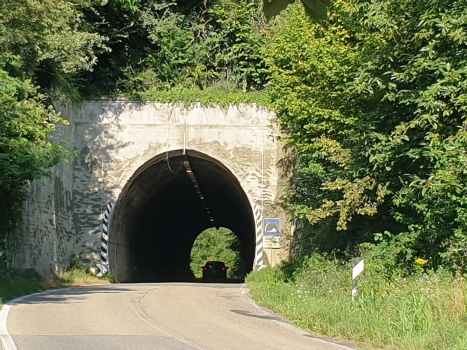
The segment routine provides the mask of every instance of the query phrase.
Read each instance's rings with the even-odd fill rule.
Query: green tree
[[[94,5],[93,11],[87,11],[86,18],[97,32],[108,38],[107,45],[112,51],[99,53],[97,65],[93,72],[84,73],[83,77],[87,82],[82,90],[95,94],[124,94],[145,99],[149,90],[166,91],[182,87],[202,90],[214,85],[224,89],[239,90],[244,92],[262,90],[267,80],[264,61],[259,49],[265,39],[260,30],[265,24],[258,1],[235,1],[187,2],[173,3],[154,0],[143,0],[139,1],[111,1],[105,6]]]
[[[60,117],[54,112],[52,107],[48,107],[43,104],[44,95],[39,94],[29,80],[24,81],[10,76],[4,69],[5,65],[15,64],[12,59],[3,54],[0,58],[0,199],[0,245],[6,236],[14,232],[21,217],[22,208],[29,182],[47,174],[45,169],[68,158],[70,154],[62,144],[52,145],[49,140],[49,133],[54,130],[54,124],[61,121]]]
[[[80,98],[77,94],[76,77],[77,73],[83,70],[90,70],[96,62],[96,50],[104,50],[103,43],[104,37],[89,31],[93,29],[83,21],[83,10],[89,7],[89,2],[85,0],[66,1],[62,0],[43,0],[39,1],[27,0],[0,0],[0,18],[5,28],[0,37],[0,51],[15,55],[19,64],[11,65],[7,63],[5,69],[13,76],[23,79],[30,79],[33,84],[57,98]]]
[[[297,152],[298,162],[288,201],[289,208],[298,216],[318,225],[312,235],[344,236],[340,248],[344,249],[357,242],[396,242],[402,240],[405,246],[399,261],[409,263],[414,255],[429,257],[437,263],[444,262],[455,268],[466,268],[465,253],[467,248],[465,212],[465,129],[467,54],[465,47],[467,35],[467,8],[464,2],[382,0],[377,2],[361,1],[335,1],[331,7],[329,18],[324,24],[311,23],[302,9],[294,6],[284,12],[285,21],[278,21],[272,44],[266,51],[272,75],[270,85],[280,124],[288,142]]]
[[[66,1],[44,0],[40,1],[26,0],[9,1],[0,0],[0,199],[0,244],[3,244],[7,236],[14,233],[21,220],[23,204],[30,181],[46,175],[48,168],[62,161],[66,161],[71,155],[64,144],[52,144],[50,136],[55,124],[63,122],[51,105],[52,100],[77,98],[76,76],[79,71],[91,69],[96,60],[95,49],[103,49],[103,37],[86,30],[90,28],[82,21],[83,17],[82,10],[90,5],[86,0]]]
[[[330,5],[331,1],[329,0],[300,0],[307,15],[311,18],[316,20],[327,19],[327,10]],[[282,11],[287,8],[288,5],[295,2],[295,0],[263,0],[263,10],[267,20],[277,15]]]

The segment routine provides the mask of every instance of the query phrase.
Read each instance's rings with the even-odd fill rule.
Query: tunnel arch
[[[109,262],[110,270],[122,282],[184,281],[190,279],[190,255],[193,244],[199,233],[210,227],[225,227],[236,233],[242,245],[242,255],[247,267],[245,272],[250,272],[253,266],[255,246],[255,221],[249,199],[238,180],[227,167],[218,160],[196,150],[174,150],[162,153],[149,160],[136,171],[124,187],[113,209],[109,227]]]

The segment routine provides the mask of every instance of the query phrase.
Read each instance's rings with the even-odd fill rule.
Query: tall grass
[[[454,275],[441,269],[436,272],[419,270],[413,274],[405,277],[382,278],[369,272],[359,282],[359,295],[352,302],[351,293],[351,266],[338,261],[329,260],[316,253],[291,275],[287,275],[282,268],[269,268],[250,274],[247,278],[252,298],[259,303],[285,315],[299,327],[317,335],[324,335],[355,343],[362,348],[395,349],[399,350],[432,349],[467,349],[467,289],[465,279],[461,274]]]
[[[108,274],[101,278],[96,277],[96,275],[92,273],[88,265],[82,261],[82,259],[78,256],[74,256],[71,261],[69,268],[57,275],[51,275],[45,278],[44,284],[47,289],[54,288],[89,285],[94,284],[100,284],[117,283],[118,281],[113,274]]]

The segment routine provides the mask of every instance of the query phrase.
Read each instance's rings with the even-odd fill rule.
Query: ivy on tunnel
[[[109,263],[111,272],[122,282],[189,281],[193,276],[190,266],[192,246],[199,234],[209,228],[218,227],[226,228],[235,233],[238,238],[246,274],[252,270],[255,246],[255,223],[250,203],[238,180],[221,162],[205,154],[192,150],[177,150],[161,154],[151,159],[138,169],[125,186],[114,207],[109,226]]]

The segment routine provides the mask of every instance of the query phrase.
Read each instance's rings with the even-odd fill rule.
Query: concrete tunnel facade
[[[269,249],[262,244],[262,218],[281,218],[283,238],[292,230],[286,214],[279,204],[283,187],[291,175],[288,170],[292,161],[270,125],[275,115],[264,108],[252,105],[232,105],[227,108],[194,106],[187,108],[172,104],[135,102],[120,99],[114,100],[87,101],[79,104],[56,104],[56,109],[70,125],[58,125],[53,141],[65,140],[78,155],[70,163],[58,165],[49,170],[50,176],[32,182],[26,203],[23,226],[8,254],[13,265],[19,269],[33,267],[43,275],[58,274],[70,266],[70,259],[78,257],[94,269],[101,263],[102,223],[108,202],[113,204],[110,223],[109,267],[121,281],[147,281],[168,280],[172,269],[174,278],[182,280],[189,268],[190,251],[197,235],[207,228],[214,226],[225,227],[237,234],[243,247],[242,256],[246,269],[259,268],[270,261],[272,265],[288,257],[287,240],[280,249]],[[183,148],[205,198],[203,203],[183,165]],[[207,214],[206,205],[212,211],[213,223]]]
[[[190,253],[196,237],[204,230],[211,227],[226,227],[239,236],[242,248],[241,255],[249,273],[253,266],[255,246],[255,222],[250,202],[237,179],[222,163],[207,155],[193,150],[187,150],[185,155],[182,150],[176,150],[158,155],[143,165],[133,176],[123,190],[114,208],[109,225],[109,265],[111,270],[121,282],[183,281],[190,279]],[[196,182],[187,173],[185,161],[188,161]]]

